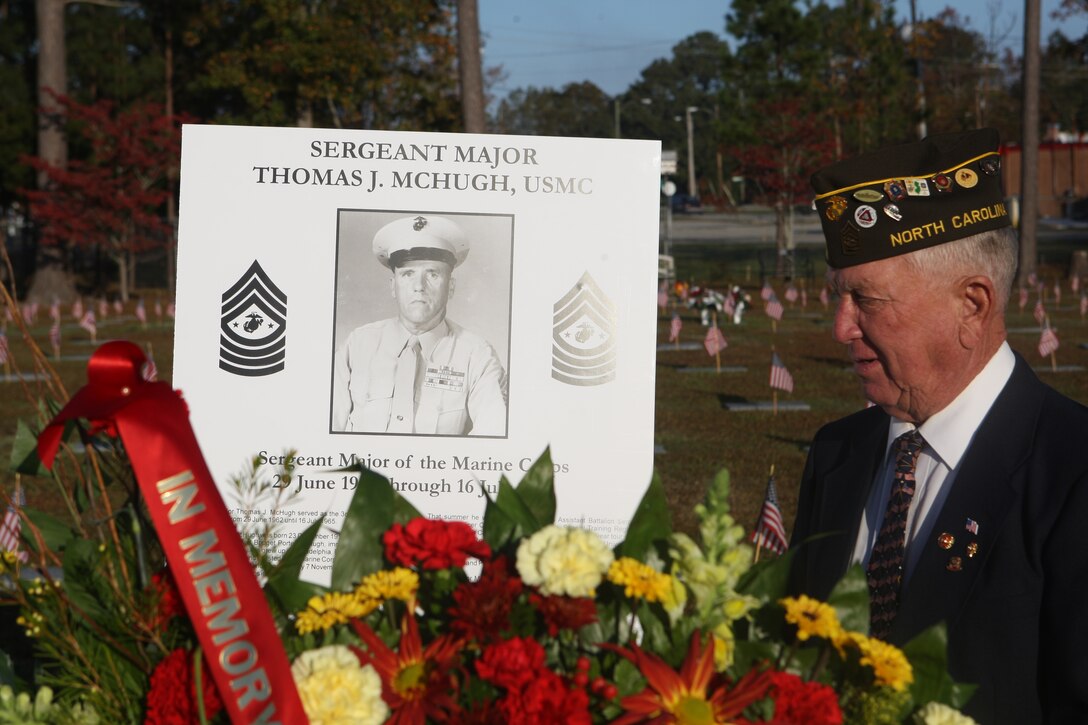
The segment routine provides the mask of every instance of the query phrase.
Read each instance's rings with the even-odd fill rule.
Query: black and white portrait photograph
[[[513,215],[488,215],[442,212],[339,209],[338,215],[330,433],[503,437],[507,436],[509,356],[513,229]]]

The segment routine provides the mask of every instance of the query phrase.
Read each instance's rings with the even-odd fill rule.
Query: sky
[[[571,82],[591,81],[611,96],[626,90],[654,59],[671,57],[671,49],[682,39],[705,29],[725,38],[724,19],[730,4],[723,0],[478,0],[480,24],[484,39],[484,68],[502,65],[508,78],[493,90],[500,99],[516,88],[530,86],[559,88]],[[969,21],[968,26],[984,35],[1004,39],[1004,44],[1020,52],[1023,42],[1023,3],[994,0],[916,0],[916,11],[919,20],[935,16],[950,4]],[[1060,29],[1069,37],[1080,37],[1088,27],[1086,14],[1061,23],[1050,16],[1060,5],[1060,0],[1042,0],[1042,43],[1052,31]],[[910,0],[895,0],[899,18],[909,20]],[[991,25],[992,8],[996,8],[996,22]]]

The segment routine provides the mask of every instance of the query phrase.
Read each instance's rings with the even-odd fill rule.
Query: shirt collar
[[[951,470],[957,467],[977,429],[1011,376],[1016,358],[1005,341],[984,367],[960,394],[946,407],[926,420],[918,429],[930,450]],[[913,429],[914,425],[894,418],[889,426],[888,447],[900,435]]]
[[[449,326],[444,318],[439,324],[430,330],[417,336],[420,342],[421,350],[425,359],[429,359],[434,349],[442,338],[446,337],[449,333]],[[404,327],[402,323],[398,320],[397,324],[398,330],[399,349],[403,350],[404,347],[414,335]]]

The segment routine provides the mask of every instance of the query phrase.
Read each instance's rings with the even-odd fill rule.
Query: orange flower
[[[457,685],[450,672],[456,665],[461,646],[461,641],[445,634],[423,648],[416,619],[410,613],[406,613],[402,622],[399,652],[388,647],[366,623],[358,619],[352,620],[352,625],[366,647],[358,653],[363,664],[372,664],[382,678],[383,698],[393,711],[388,724],[421,725],[428,721],[447,721],[459,710],[452,693]]]
[[[700,640],[700,633],[695,631],[679,674],[662,659],[633,644],[629,649],[603,644],[632,662],[647,680],[647,686],[642,692],[623,698],[620,703],[626,713],[613,721],[615,725],[635,725],[643,723],[686,725],[716,725],[729,722],[743,711],[750,704],[764,697],[772,683],[770,671],[751,670],[730,687],[729,683],[715,676],[713,645],[709,642],[704,646]]]

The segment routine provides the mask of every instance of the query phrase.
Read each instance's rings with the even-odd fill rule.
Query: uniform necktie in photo
[[[395,372],[394,392],[389,422],[387,432],[410,433],[414,431],[414,418],[416,382],[421,364],[422,353],[418,337],[412,336],[407,342],[398,359]]]
[[[897,611],[904,570],[906,528],[907,516],[915,489],[915,472],[918,455],[925,442],[916,429],[898,437],[893,444],[895,455],[895,470],[892,488],[883,521],[871,553],[867,571],[867,576],[870,595],[870,610],[871,636],[884,640],[889,633]]]

